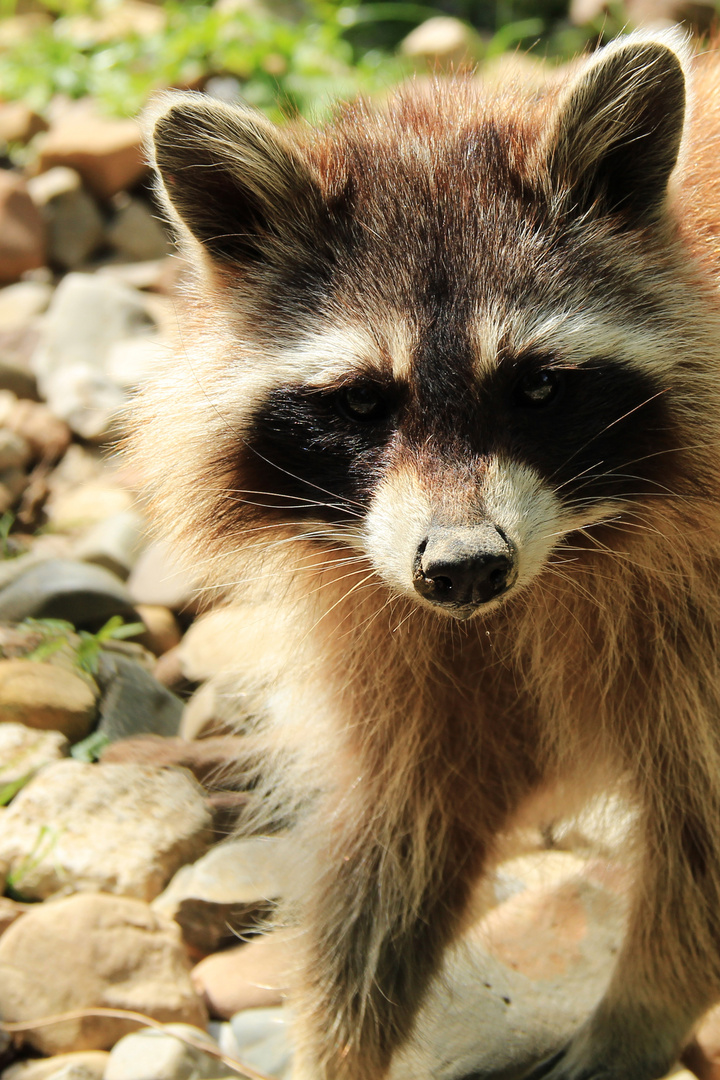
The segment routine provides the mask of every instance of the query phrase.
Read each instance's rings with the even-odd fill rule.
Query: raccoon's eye
[[[370,384],[360,383],[343,388],[337,395],[337,402],[339,410],[345,417],[356,422],[376,422],[386,418],[390,409],[386,396],[381,389]]]
[[[516,404],[522,407],[541,408],[551,403],[558,395],[562,387],[562,373],[556,370],[547,369],[531,372],[522,377],[516,386],[514,396]]]

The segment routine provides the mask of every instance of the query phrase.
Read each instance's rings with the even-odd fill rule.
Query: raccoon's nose
[[[454,609],[453,613],[470,615],[473,609],[488,602],[506,591],[510,587],[514,566],[514,551],[508,539],[491,525],[457,529],[445,527],[433,528],[417,549],[414,570],[414,585],[419,594],[432,603]]]

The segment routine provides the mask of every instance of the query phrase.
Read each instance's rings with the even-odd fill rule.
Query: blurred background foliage
[[[408,33],[432,17],[449,16],[464,21],[472,38],[472,59],[481,62],[510,50],[530,51],[535,56],[558,61],[622,30],[627,20],[620,0],[606,0],[584,24],[569,18],[568,0],[432,0],[427,4],[381,0],[357,4],[341,0],[229,0],[147,3],[130,0],[0,0],[0,97],[21,100],[42,112],[56,94],[75,99],[90,94],[104,110],[117,115],[135,115],[153,90],[166,86],[200,88],[231,98],[241,92],[244,99],[274,115],[317,114],[327,102],[362,91],[373,92],[419,68],[401,50]]]

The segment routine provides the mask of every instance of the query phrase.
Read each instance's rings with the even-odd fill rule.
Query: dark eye
[[[390,410],[390,405],[383,390],[371,384],[358,384],[344,387],[339,393],[337,399],[339,410],[344,416],[356,422],[364,423],[369,422],[377,422],[386,418]]]
[[[523,376],[516,386],[514,396],[517,405],[528,408],[541,408],[550,404],[558,395],[562,387],[562,373],[556,370],[546,369],[532,372]]]

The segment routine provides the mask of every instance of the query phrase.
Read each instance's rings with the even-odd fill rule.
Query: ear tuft
[[[167,94],[148,112],[151,151],[172,216],[202,244],[215,262],[236,264],[272,260],[299,249],[311,250],[325,206],[318,185],[310,169],[283,134],[258,111],[245,107],[230,107],[200,94]]]
[[[560,99],[545,147],[553,188],[567,197],[575,213],[621,213],[633,223],[642,224],[657,218],[662,210],[670,176],[677,160],[683,134],[686,94],[685,66],[687,49],[683,38],[676,33],[647,36],[633,33],[600,50]]]

